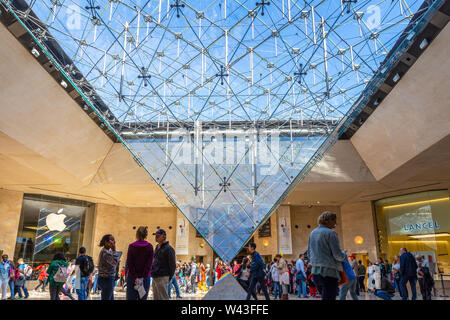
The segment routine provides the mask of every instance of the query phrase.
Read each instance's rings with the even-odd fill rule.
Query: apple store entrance
[[[40,265],[48,263],[52,260],[55,253],[62,252],[69,259],[76,259],[79,247],[83,244],[84,226],[86,218],[86,213],[90,208],[94,208],[93,204],[83,201],[46,196],[39,195],[25,194],[23,202],[14,257],[16,263],[18,258],[23,258],[25,262],[36,267]]]

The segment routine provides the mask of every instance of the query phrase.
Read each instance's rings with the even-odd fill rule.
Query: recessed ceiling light
[[[398,73],[396,73],[393,78],[392,80],[395,82],[398,82],[400,79],[400,74]]]
[[[428,40],[425,38],[424,38],[419,45],[419,47],[422,51],[429,43]]]
[[[40,52],[35,48],[33,47],[31,51],[31,52],[37,59],[40,55]]]

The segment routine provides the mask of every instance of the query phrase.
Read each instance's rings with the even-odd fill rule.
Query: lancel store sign
[[[408,232],[421,231],[423,230],[424,231],[439,230],[440,228],[438,221],[434,220],[436,221],[420,223],[407,224],[403,224],[403,231]]]

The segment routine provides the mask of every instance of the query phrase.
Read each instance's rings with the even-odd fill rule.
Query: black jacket
[[[402,277],[408,277],[417,278],[417,265],[416,261],[414,257],[411,253],[407,252],[404,252],[400,257],[400,273]]]
[[[175,273],[176,265],[175,253],[174,249],[170,246],[168,240],[161,245],[160,247],[159,243],[156,247],[154,254],[153,267],[152,265],[151,276],[155,278],[166,276],[169,276],[169,279],[171,279]]]

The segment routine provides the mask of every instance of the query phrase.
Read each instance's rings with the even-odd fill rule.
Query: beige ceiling
[[[0,26],[0,135],[0,188],[86,200],[94,202],[133,207],[164,207],[171,206],[164,193],[154,182],[145,170],[136,163],[131,155],[121,144],[113,143],[5,28]],[[449,61],[447,57],[450,32],[448,26],[438,37],[355,135],[351,140],[339,140],[288,197],[286,203],[299,205],[310,204],[329,204],[338,205],[349,202],[378,199],[392,194],[407,193],[429,189],[450,188],[450,130]]]

